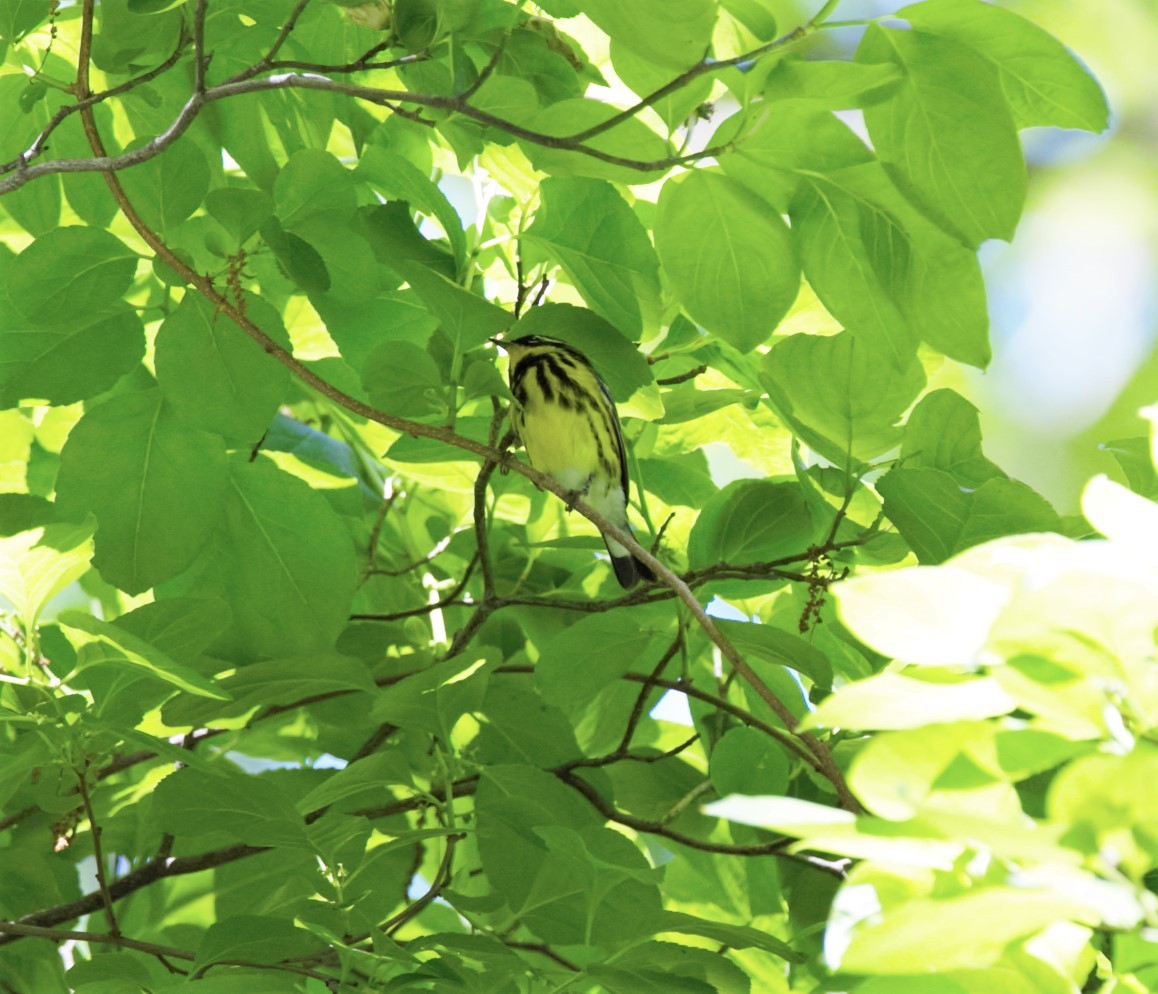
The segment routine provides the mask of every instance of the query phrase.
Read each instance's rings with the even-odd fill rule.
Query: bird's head
[[[488,340],[507,353],[510,357],[513,363],[517,363],[520,357],[531,351],[538,350],[561,351],[576,354],[577,350],[567,343],[557,339],[538,335],[526,335],[513,339],[504,339],[492,338]]]

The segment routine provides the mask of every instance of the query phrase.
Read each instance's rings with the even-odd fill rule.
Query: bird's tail
[[[657,579],[652,569],[639,559],[631,554],[624,546],[608,536],[603,537],[608,550],[617,580],[623,589],[629,589],[641,580],[653,582]]]

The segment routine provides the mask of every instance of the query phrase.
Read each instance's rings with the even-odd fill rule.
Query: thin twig
[[[122,935],[58,929],[28,924],[20,922],[0,921],[0,934],[18,938],[41,938],[56,942],[72,941],[113,945],[155,955],[190,961],[194,959],[194,954],[185,950],[137,940]]]
[[[567,959],[543,943],[537,943],[523,942],[504,939],[504,944],[510,948],[520,950],[534,952],[544,956],[571,972],[579,973],[581,969],[578,965]]]
[[[393,935],[438,897],[442,890],[450,882],[451,869],[456,843],[466,836],[460,834],[446,836],[446,844],[442,859],[434,878],[426,892],[400,912],[381,925],[378,929],[387,935]]]
[[[205,23],[207,7],[207,0],[197,0],[193,16],[194,75],[194,94],[203,97],[205,92],[205,74],[209,57],[205,53],[204,45]]]
[[[656,380],[657,385],[665,385],[667,386],[679,384],[693,379],[706,372],[708,368],[707,364],[702,364],[682,374]]]
[[[496,47],[487,63],[472,83],[463,91],[459,94],[459,98],[463,101],[467,100],[477,92],[492,74],[497,66],[504,52],[509,35],[505,35]]]
[[[387,614],[365,613],[356,613],[349,616],[351,620],[357,620],[389,622],[426,614],[448,607],[465,604],[459,598],[468,583],[479,560],[477,552],[469,561],[463,575],[449,593],[435,601],[415,608]]]
[[[699,851],[728,855],[753,856],[774,856],[804,862],[821,871],[840,878],[844,877],[843,867],[826,860],[785,851],[795,840],[787,835],[765,843],[739,844],[719,843],[692,837],[671,829],[661,821],[641,818],[619,810],[602,796],[597,789],[575,773],[566,772],[559,775],[561,780],[582,795],[608,820],[645,834],[658,836]]]
[[[95,863],[95,873],[103,903],[110,934],[115,937],[122,933],[114,909],[113,900],[109,888],[105,858],[101,841],[102,830],[96,818],[87,783],[88,768],[76,770],[78,781],[78,790],[89,825]]]
[[[829,0],[809,21],[786,34],[745,53],[723,60],[716,60],[705,57],[681,74],[632,105],[602,122],[568,136],[571,141],[581,143],[609,130],[635,116],[644,109],[684,87],[701,75],[756,61],[767,54],[793,45],[818,29],[834,8],[838,0]]]
[[[363,573],[363,580],[374,570],[377,556],[377,546],[386,517],[400,494],[400,491],[392,489],[390,494],[385,498],[377,511],[368,542],[368,559],[366,568]]]

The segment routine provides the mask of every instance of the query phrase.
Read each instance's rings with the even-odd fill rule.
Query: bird
[[[624,444],[614,399],[587,357],[578,349],[563,341],[539,335],[527,335],[510,340],[490,339],[509,355],[509,383],[514,402],[511,408],[512,427],[525,449],[533,467],[553,478],[563,488],[581,499],[609,522],[630,533],[627,514],[630,480]],[[612,537],[602,534],[618,583],[627,590],[640,581],[655,581],[655,572]]]

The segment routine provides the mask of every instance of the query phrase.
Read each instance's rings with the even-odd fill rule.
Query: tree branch
[[[608,820],[640,832],[665,838],[684,846],[704,852],[751,857],[771,855],[804,863],[830,875],[843,879],[844,875],[843,865],[819,858],[785,851],[794,842],[793,838],[785,836],[766,843],[740,844],[719,843],[695,838],[673,830],[661,821],[640,818],[621,811],[608,801],[590,784],[574,773],[563,772],[557,774],[562,781],[582,795],[601,814]]]
[[[92,842],[96,876],[110,933],[114,937],[120,936],[121,932],[115,912],[107,877],[107,868],[101,840],[102,831],[94,811],[87,783],[88,768],[77,770],[78,790],[89,826]]]

